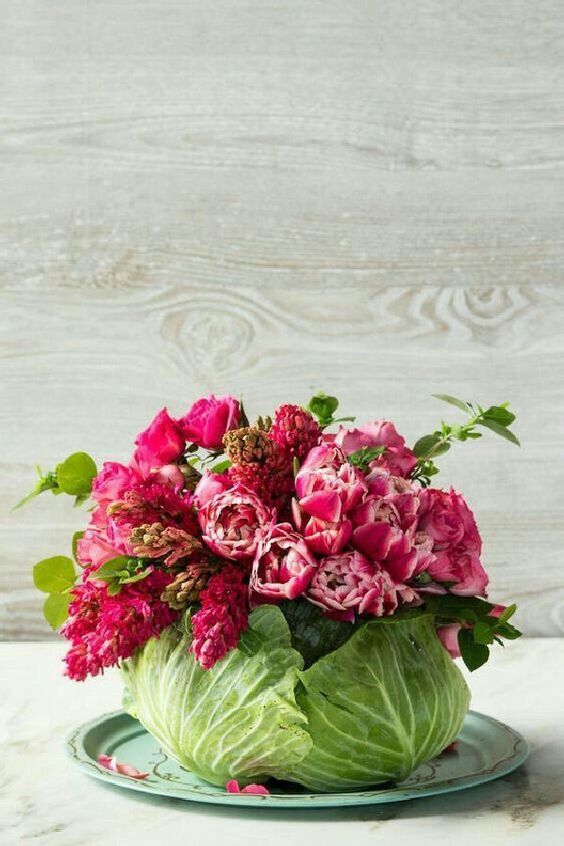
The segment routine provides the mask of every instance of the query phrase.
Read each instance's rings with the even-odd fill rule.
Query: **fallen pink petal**
[[[150,774],[147,772],[142,772],[130,764],[117,762],[117,758],[105,755],[98,755],[98,763],[110,771],[135,779],[141,780],[147,778]]]
[[[250,784],[241,789],[237,780],[233,779],[226,783],[226,789],[227,793],[236,794],[270,795],[270,791],[265,786],[256,784]]]

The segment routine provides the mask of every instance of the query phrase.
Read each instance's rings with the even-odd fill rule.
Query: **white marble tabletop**
[[[62,750],[63,737],[75,726],[99,714],[120,707],[120,676],[115,672],[79,685],[61,677],[60,660],[63,649],[61,643],[0,643],[0,843],[4,846],[22,843],[88,846],[99,843],[142,846],[167,843],[260,846],[370,844],[433,844],[494,846],[556,843],[564,833],[564,639],[523,639],[496,650],[488,665],[470,676],[474,708],[510,724],[526,737],[532,750],[528,762],[518,771],[495,782],[455,794],[395,804],[339,810],[314,811],[234,809],[173,800],[157,800],[92,780],[74,768]]]

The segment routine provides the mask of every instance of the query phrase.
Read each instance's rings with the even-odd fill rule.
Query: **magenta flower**
[[[253,564],[250,582],[251,597],[254,593],[259,599],[263,597],[271,600],[288,599],[293,600],[303,593],[308,586],[315,571],[317,563],[304,540],[292,530],[292,526],[286,523],[274,526],[269,532],[260,539]]]
[[[433,539],[433,558],[426,570],[436,583],[446,583],[450,592],[461,595],[485,595],[488,582],[488,577],[480,561],[481,539],[472,513],[463,497],[452,489],[448,492],[430,488],[421,492],[421,513],[418,524],[418,530]]]
[[[222,447],[222,438],[228,430],[239,427],[241,416],[239,401],[230,395],[216,398],[213,394],[208,397],[201,398],[194,403],[185,416],[178,421],[186,440],[206,449],[214,450]]]
[[[245,582],[245,572],[239,567],[228,564],[219,572],[211,577],[207,587],[200,596],[201,608],[192,618],[192,631],[193,637],[191,649],[196,659],[204,669],[210,669],[233,648],[237,645],[241,633],[248,627],[248,588]]]
[[[371,467],[380,467],[397,476],[408,476],[416,463],[416,458],[414,454],[405,444],[405,440],[397,431],[391,422],[383,420],[378,420],[355,429],[347,429],[340,427],[335,437],[335,444],[341,447],[346,456],[365,447],[386,446],[385,452],[371,463]]]
[[[255,554],[260,533],[274,521],[274,512],[265,506],[255,493],[241,486],[236,486],[212,497],[200,510],[198,515],[203,539],[212,551],[225,558],[232,560],[251,559]]]
[[[437,634],[445,648],[453,659],[460,657],[461,654],[458,642],[458,634],[461,628],[459,622],[438,627]]]
[[[194,492],[194,501],[198,508],[202,508],[214,497],[218,494],[220,494],[233,487],[233,483],[226,474],[217,474],[206,471],[199,480]]]
[[[117,462],[105,462],[98,474],[94,479],[92,486],[92,498],[105,510],[108,504],[116,500],[121,499],[125,492],[142,480],[137,470],[132,467],[127,467]]]
[[[417,596],[403,585],[396,585],[387,572],[357,551],[350,551],[326,557],[320,561],[318,568],[315,572],[306,595],[307,599],[322,608],[335,618],[347,621],[354,621],[355,613],[373,616],[380,616],[393,613],[398,604],[398,595],[411,603],[417,601]]]
[[[352,525],[350,520],[346,519],[334,523],[322,520],[315,517],[309,517],[302,511],[297,501],[292,500],[292,517],[297,530],[303,537],[310,550],[319,555],[328,555],[340,552],[350,541],[352,534]]]
[[[299,461],[304,459],[308,452],[317,445],[322,433],[320,426],[310,413],[299,406],[290,404],[283,404],[277,408],[273,418],[273,422],[268,436],[275,442],[286,457],[291,460],[296,457]]]
[[[178,425],[168,414],[164,407],[155,417],[147,429],[140,433],[135,442],[137,446],[133,458],[133,466],[146,478],[152,470],[158,469],[177,460],[183,453],[185,445],[185,440]]]

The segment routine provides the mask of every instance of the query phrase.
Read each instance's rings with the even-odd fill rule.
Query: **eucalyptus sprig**
[[[464,441],[482,437],[482,432],[476,431],[476,427],[485,427],[519,447],[520,443],[514,432],[509,428],[516,418],[505,403],[484,408],[480,405],[471,403],[446,394],[433,394],[436,398],[458,408],[468,416],[468,420],[461,424],[449,424],[443,421],[440,428],[430,434],[422,436],[413,447],[413,451],[418,460],[410,477],[417,480],[424,486],[429,486],[431,477],[439,472],[434,459],[447,452],[454,441]]]
[[[306,407],[309,412],[317,419],[322,429],[339,422],[353,422],[355,417],[351,416],[336,418],[334,415],[339,405],[339,401],[336,397],[330,396],[320,392],[311,398]]]

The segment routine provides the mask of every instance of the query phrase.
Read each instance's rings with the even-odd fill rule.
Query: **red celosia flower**
[[[322,433],[320,426],[309,412],[297,405],[283,404],[275,412],[269,436],[279,447],[284,454],[291,459],[296,458],[301,462],[312,448],[317,445]]]
[[[221,571],[211,577],[207,587],[201,594],[201,609],[192,617],[192,626],[193,640],[190,648],[197,660],[204,669],[209,669],[231,649],[236,646],[241,632],[247,628],[248,620],[248,587],[245,582],[246,572],[242,567],[234,565],[226,565]]]
[[[93,676],[129,657],[150,638],[158,635],[176,619],[177,613],[160,600],[160,595],[171,579],[171,574],[156,570],[140,582],[123,585],[119,595],[109,596],[106,584],[87,579],[93,569],[88,568],[84,570],[82,583],[72,589],[72,598],[69,608],[70,617],[60,631],[71,643],[71,647],[65,658],[66,666],[65,674],[75,680],[83,680],[89,675]]]

